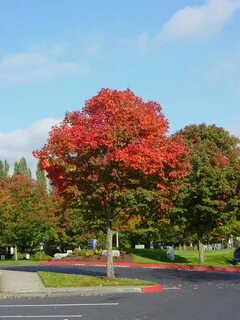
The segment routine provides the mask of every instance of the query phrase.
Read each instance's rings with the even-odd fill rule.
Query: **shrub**
[[[75,248],[72,253],[72,255],[77,256],[77,255],[81,255],[81,250],[79,248]]]
[[[81,251],[83,251],[83,255],[86,257],[90,257],[94,256],[95,252],[94,254],[94,250],[88,249],[84,250]]]
[[[94,252],[95,255],[102,255],[102,251],[104,250],[101,249],[95,249]]]
[[[36,254],[30,255],[30,260],[33,261],[47,261],[52,260],[52,257],[46,254],[44,251],[40,252],[39,251],[37,252],[34,253]]]

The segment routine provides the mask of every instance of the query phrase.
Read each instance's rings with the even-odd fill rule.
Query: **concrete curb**
[[[146,286],[141,288],[141,292],[144,293],[156,293],[161,291],[165,289],[164,288],[162,285],[158,284],[151,286]]]
[[[136,286],[131,286],[109,287],[99,287],[63,288],[47,288],[43,291],[39,292],[34,291],[2,292],[1,294],[1,298],[14,298],[27,297],[52,297],[82,295],[80,296],[87,295],[96,295],[121,293],[156,293],[161,291],[165,288],[161,285],[153,285],[151,286],[142,286],[144,287]]]
[[[142,268],[159,269],[181,270],[190,271],[195,271],[216,272],[223,272],[238,273],[240,272],[240,268],[236,267],[221,267],[199,266],[188,265],[166,264],[147,264],[139,263],[141,264],[133,263],[115,262],[114,265],[116,267],[138,267]],[[56,261],[50,261],[42,263],[42,265],[46,266],[51,265],[72,265],[79,266],[106,266],[106,262],[100,261],[84,261],[64,260]]]
[[[1,291],[3,291],[1,277],[2,277],[2,273],[0,269],[0,300],[3,296],[3,292]]]

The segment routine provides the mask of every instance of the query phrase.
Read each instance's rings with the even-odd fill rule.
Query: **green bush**
[[[91,257],[95,255],[94,250],[88,249],[82,250],[83,252],[83,256],[87,257]]]
[[[31,255],[30,253],[30,260],[33,261],[48,261],[52,260],[52,257],[46,254],[44,251],[40,252],[38,252],[40,251],[36,252],[33,254]]]
[[[25,254],[20,252],[18,252],[17,255],[18,260],[24,260],[25,256]],[[13,257],[12,255],[11,260],[15,260],[15,256],[13,253]]]
[[[95,255],[99,255],[98,256],[102,254],[102,249],[94,249],[96,250],[88,249],[84,249],[80,250],[79,248],[75,248],[72,253],[73,256],[80,256],[87,257],[91,257]]]
[[[81,255],[81,250],[79,248],[75,248],[72,253],[72,255],[77,256],[77,255]]]
[[[102,251],[104,250],[101,249],[95,249],[94,252],[95,255],[102,255]]]

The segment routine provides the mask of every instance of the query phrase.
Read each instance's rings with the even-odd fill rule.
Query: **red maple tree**
[[[65,199],[73,200],[85,208],[86,218],[95,222],[107,231],[107,271],[108,277],[114,277],[112,253],[112,230],[121,226],[125,226],[128,220],[143,215],[161,213],[170,205],[172,196],[177,189],[180,180],[186,176],[189,167],[188,152],[179,137],[174,139],[167,135],[168,123],[162,112],[161,106],[157,102],[151,101],[145,102],[129,90],[120,91],[108,89],[102,89],[97,95],[87,101],[82,111],[69,112],[60,124],[52,128],[48,141],[41,150],[34,152],[35,157],[38,158],[41,168],[46,171],[53,184]]]

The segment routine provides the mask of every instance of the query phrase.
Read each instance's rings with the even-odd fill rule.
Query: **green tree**
[[[36,248],[40,242],[46,243],[52,241],[57,238],[55,214],[55,211],[58,205],[52,196],[48,195],[44,187],[33,180],[23,175],[13,175],[13,176],[0,180],[0,219],[1,229],[0,234],[1,242],[7,245],[14,245],[19,248],[22,252]]]
[[[218,228],[231,222],[235,218],[239,208],[239,195],[238,195],[240,183],[240,162],[239,139],[231,135],[225,130],[214,125],[208,125],[203,124],[187,126],[177,134],[183,137],[190,150],[191,154],[190,158],[192,167],[189,175],[182,184],[181,191],[176,198],[173,213],[173,219],[178,223],[183,225],[186,231],[197,235],[199,247],[199,262],[204,264],[204,258],[203,243]]]
[[[31,172],[30,168],[28,168],[26,159],[23,156],[19,161],[18,163],[17,160],[14,164],[14,174],[17,174],[27,176],[27,177],[31,178],[32,175]]]
[[[47,190],[47,181],[46,176],[44,171],[40,169],[39,164],[38,162],[36,173],[36,178],[37,182],[43,185]]]
[[[66,249],[71,249],[79,247],[79,245],[86,246],[87,240],[94,237],[94,228],[90,224],[91,222],[84,220],[81,208],[69,208],[67,203],[64,200],[64,199],[56,195],[56,200],[58,204],[57,210],[55,212],[55,217],[56,223],[55,225],[58,236],[58,240],[57,244],[60,246],[62,252],[66,252]],[[96,225],[93,222],[92,224],[94,226]],[[99,233],[99,228],[96,232]]]
[[[9,164],[5,159],[4,163],[1,159],[0,162],[0,179],[3,178],[7,177],[9,174],[9,168],[10,168]]]

